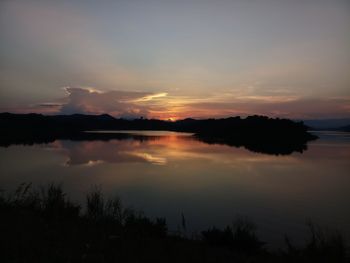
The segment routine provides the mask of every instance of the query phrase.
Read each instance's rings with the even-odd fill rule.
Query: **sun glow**
[[[178,120],[180,118],[176,117],[172,116],[173,117],[170,117],[166,120],[171,121],[173,122]]]

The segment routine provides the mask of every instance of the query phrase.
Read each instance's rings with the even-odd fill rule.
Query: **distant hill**
[[[154,119],[144,119],[144,118],[129,120],[120,118],[118,119],[107,114],[97,115],[87,115],[81,114],[48,116],[40,114],[22,114],[0,113],[0,132],[11,131],[17,133],[29,132],[44,133],[48,132],[53,133],[78,132],[90,130],[165,130],[189,132],[196,133],[207,136],[241,136],[254,135],[255,138],[260,137],[270,137],[275,139],[281,136],[292,135],[297,136],[304,135],[308,128],[301,122],[297,122],[286,119],[272,118],[255,115],[244,118],[238,117],[233,117],[218,119],[203,119],[199,120],[188,118],[183,120],[179,120],[174,122]]]
[[[342,127],[349,126],[350,124],[350,118],[343,118],[339,119],[323,119],[307,120],[303,120],[304,124],[311,128],[311,129],[318,130],[327,130],[342,129]]]
[[[350,132],[350,125],[346,125],[348,126],[344,126],[338,129],[338,130],[343,131]]]

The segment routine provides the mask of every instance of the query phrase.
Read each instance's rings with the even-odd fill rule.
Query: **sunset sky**
[[[92,114],[108,113],[117,117],[141,117],[168,119],[218,117],[258,114],[303,119],[350,117],[350,0],[314,0],[296,1],[266,0],[171,0],[61,1],[1,0],[0,5],[0,112],[35,112],[49,114],[87,113]]]

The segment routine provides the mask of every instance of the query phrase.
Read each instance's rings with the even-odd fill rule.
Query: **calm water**
[[[329,132],[316,133],[322,138],[309,144],[305,153],[295,153],[285,156],[270,155],[251,152],[243,148],[238,148],[222,145],[210,145],[196,140],[187,134],[168,132],[143,132],[143,136],[131,139],[104,141],[58,141],[48,144],[40,144],[31,146],[15,145],[5,148],[0,146],[0,185],[2,189],[11,190],[23,182],[31,182],[35,185],[42,185],[53,182],[62,183],[72,200],[81,201],[92,185],[99,185],[107,196],[119,195],[125,204],[144,211],[149,217],[162,216],[166,217],[170,230],[176,230],[181,223],[181,212],[186,216],[188,231],[199,231],[214,225],[221,227],[231,223],[236,216],[246,216],[257,224],[260,237],[274,245],[282,243],[285,232],[298,241],[302,241],[306,232],[305,222],[310,219],[317,223],[341,230],[350,239],[350,134]]]

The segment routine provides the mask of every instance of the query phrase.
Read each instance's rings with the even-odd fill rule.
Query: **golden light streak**
[[[133,156],[139,157],[150,163],[158,165],[165,165],[167,163],[167,159],[163,157],[155,156],[151,154],[143,152],[125,152]]]
[[[135,102],[141,102],[148,101],[152,100],[156,98],[166,97],[168,93],[163,92],[165,93],[160,93],[148,95],[139,99],[135,100]]]

